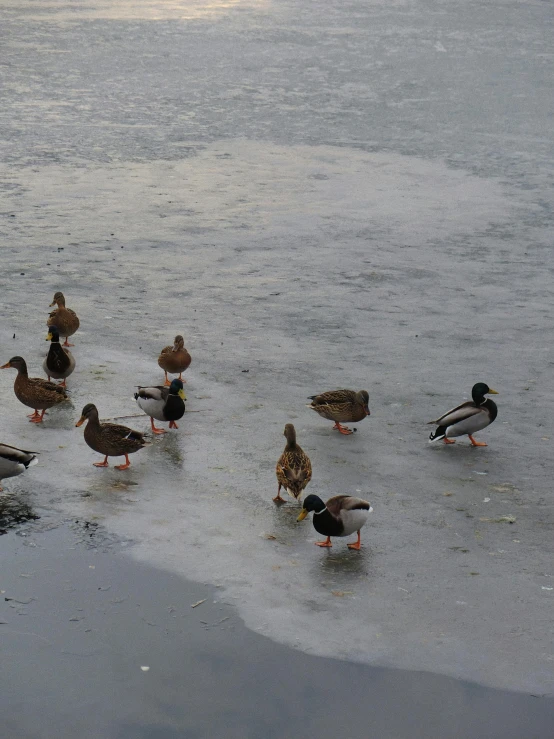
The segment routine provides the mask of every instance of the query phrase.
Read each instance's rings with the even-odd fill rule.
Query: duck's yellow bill
[[[49,332],[45,340],[50,341],[52,340],[52,334],[50,333]]]
[[[496,390],[489,388],[488,394],[499,394]]]
[[[75,425],[76,427],[80,427],[86,420],[86,419],[83,415]]]
[[[186,400],[186,397],[184,392],[181,388],[178,392],[178,396],[184,401]]]
[[[308,510],[307,510],[304,508],[303,508],[297,519],[297,522],[299,522],[305,519],[308,514]]]

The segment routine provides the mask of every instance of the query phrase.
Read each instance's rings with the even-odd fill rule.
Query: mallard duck
[[[70,400],[64,388],[41,378],[29,378],[25,360],[18,355],[10,359],[8,363],[2,365],[0,369],[15,368],[18,373],[14,383],[14,391],[17,398],[25,405],[35,410],[29,417],[32,423],[42,423],[46,410],[58,404]]]
[[[72,336],[78,329],[80,324],[79,319],[73,310],[66,308],[65,303],[65,298],[62,292],[59,291],[55,293],[53,301],[50,305],[50,307],[57,305],[57,309],[50,313],[47,323],[49,327],[55,325],[58,329],[60,334],[66,338],[63,346],[69,347],[74,345],[68,342],[68,337]]]
[[[166,433],[165,429],[155,427],[154,423],[154,419],[161,421],[169,422],[169,428],[178,428],[176,421],[183,417],[185,410],[185,402],[186,398],[184,393],[182,380],[174,379],[169,386],[138,387],[138,392],[134,394],[135,399],[138,405],[151,419],[151,429],[154,434],[162,434]]]
[[[30,466],[37,464],[38,460],[36,456],[37,452],[31,452],[23,450],[4,444],[0,444],[0,482],[4,479],[20,475]],[[0,492],[2,488],[0,485]]]
[[[362,390],[358,391],[343,389],[325,392],[321,394],[309,397],[313,402],[307,406],[324,418],[335,421],[334,429],[345,435],[349,435],[353,433],[349,428],[342,426],[340,422],[359,422],[371,414],[368,407],[369,397],[368,391]]]
[[[168,378],[168,373],[175,374],[179,373],[179,380],[186,382],[182,377],[182,373],[188,368],[191,363],[191,357],[184,345],[184,340],[181,335],[177,335],[174,340],[174,344],[163,348],[158,358],[158,364],[165,373],[165,386],[169,386],[170,382]]]
[[[436,420],[427,423],[435,424],[439,427],[431,433],[429,438],[430,442],[443,439],[446,444],[456,443],[450,437],[462,436],[468,434],[472,446],[487,446],[486,442],[478,442],[473,438],[473,434],[491,424],[497,418],[497,407],[493,400],[484,398],[488,394],[499,394],[484,383],[476,383],[472,389],[472,401],[468,401],[450,410]]]
[[[89,447],[105,456],[103,462],[93,463],[97,467],[108,467],[108,456],[125,456],[125,464],[115,466],[115,469],[124,470],[130,466],[128,455],[137,451],[149,444],[144,438],[143,434],[124,426],[110,423],[100,423],[97,409],[94,404],[90,403],[84,406],[80,419],[75,425],[79,427],[86,421],[88,422],[85,428],[84,435],[85,440]]]
[[[289,494],[297,500],[310,481],[312,476],[312,469],[310,460],[308,456],[296,442],[296,433],[294,425],[289,423],[285,425],[284,434],[287,440],[285,448],[276,465],[276,474],[278,482],[278,491],[277,496],[272,500],[276,503],[284,503],[285,501],[280,495],[281,486],[285,488]]]
[[[69,350],[60,345],[59,336],[59,329],[55,326],[51,326],[46,339],[51,341],[49,352],[43,363],[43,368],[48,377],[49,382],[51,377],[64,380],[59,384],[59,387],[66,387],[66,378],[74,372],[75,364],[75,359]]]
[[[296,521],[302,521],[310,511],[314,511],[313,524],[317,532],[328,537],[324,542],[314,542],[319,547],[332,547],[331,537],[345,537],[357,532],[358,537],[356,542],[346,545],[351,549],[360,550],[360,532],[373,508],[368,502],[358,498],[345,495],[334,496],[325,503],[316,495],[310,494],[305,498],[302,510]]]

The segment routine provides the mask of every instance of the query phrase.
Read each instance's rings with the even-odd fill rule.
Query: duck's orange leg
[[[445,444],[454,444],[456,443],[455,440],[451,440],[444,437],[443,440]]]
[[[36,423],[37,424],[42,422],[45,414],[45,410],[43,410],[41,414],[40,413],[39,415],[37,410],[36,412],[38,415],[30,417],[30,422]]]
[[[355,543],[351,543],[347,545],[349,549],[360,550],[361,546],[361,540],[360,531],[357,532],[358,537],[357,541]]]
[[[165,374],[165,379],[164,386],[170,386],[171,384],[171,383],[168,377],[167,371],[164,370]]]
[[[33,413],[26,416],[30,419],[36,419],[40,417],[40,415],[39,411],[35,409]]]
[[[66,383],[66,379],[64,378],[60,384],[59,382],[57,386],[66,388],[67,387]]]
[[[182,378],[182,373],[179,373],[179,377],[178,379],[182,381],[184,383],[186,383],[186,380]]]
[[[169,428],[173,428],[177,429],[179,428],[176,422],[174,421],[170,421],[169,426]]]
[[[108,461],[108,455],[106,455],[103,461],[104,462],[93,463],[93,466],[98,467],[107,467],[109,466]]]
[[[350,435],[354,433],[352,430],[347,427],[343,426],[338,422],[335,422],[335,424],[332,428],[337,430],[342,434],[346,435]]]
[[[326,540],[322,542],[315,542],[315,546],[316,545],[320,547],[332,547],[331,538],[329,535]]]
[[[122,470],[128,469],[130,466],[130,462],[128,456],[128,454],[125,454],[125,458],[126,460],[125,464],[115,466],[115,469]]]
[[[285,504],[286,502],[280,495],[280,491],[282,486],[279,482],[278,489],[278,493],[276,497],[271,500],[277,504]]]
[[[165,429],[155,427],[153,417],[151,417],[151,429],[154,434],[164,434],[166,433]]]
[[[483,442],[479,442],[475,440],[471,434],[468,434],[468,436],[472,445],[472,446],[479,447],[486,447],[488,443]]]
[[[72,347],[75,345],[73,344],[68,342],[68,338],[70,337],[65,337],[65,342],[61,345],[64,346],[68,347]]]

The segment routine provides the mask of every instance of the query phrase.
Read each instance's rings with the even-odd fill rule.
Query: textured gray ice
[[[76,370],[69,382],[73,408],[53,410],[43,428],[29,424],[11,389],[13,370],[0,372],[2,441],[44,452],[39,465],[5,487],[28,494],[35,503],[94,520],[136,541],[133,556],[202,581],[219,584],[251,628],[306,651],[475,679],[492,685],[544,693],[554,692],[551,457],[553,404],[551,306],[552,152],[549,15],[543,3],[326,3],[225,3],[202,10],[183,3],[88,4],[85,9],[70,3],[4,5],[5,93],[0,113],[6,147],[0,182],[3,191],[0,360],[22,353],[34,374],[41,374],[47,306],[59,288],[82,319],[75,341]],[[131,471],[99,470],[75,423],[85,402],[96,402],[103,418],[136,413],[134,385],[161,381],[156,353],[181,332],[194,360],[187,376],[188,411],[179,429],[133,457]],[[312,546],[317,537],[309,521],[297,525],[295,504],[276,510],[274,464],[283,447],[282,429],[291,420],[315,472],[309,490],[324,497],[343,492],[366,496],[375,507],[358,554],[338,539],[329,552]],[[465,398],[476,380],[498,389],[499,418],[481,435],[489,448],[429,446],[425,422]],[[340,437],[305,407],[306,395],[341,385],[369,389],[371,414],[352,437]],[[127,421],[140,430],[149,427],[146,417]],[[516,515],[515,525],[494,522],[504,515]]]

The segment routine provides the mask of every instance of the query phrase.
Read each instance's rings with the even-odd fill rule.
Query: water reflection
[[[6,534],[9,530],[29,521],[41,519],[39,515],[35,514],[31,506],[25,501],[16,495],[0,495],[0,535]]]

